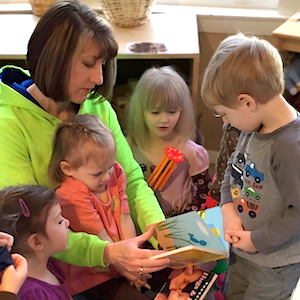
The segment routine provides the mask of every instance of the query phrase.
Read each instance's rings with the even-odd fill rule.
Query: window
[[[299,9],[299,1],[293,0],[157,0],[156,4],[167,5],[197,6],[227,8],[238,8],[261,9],[270,9],[275,11],[284,16],[288,17],[296,13]],[[0,0],[0,4],[8,4],[29,3],[29,0]],[[86,3],[92,7],[95,8],[99,7],[100,5],[98,0],[79,0]]]
[[[201,6],[216,7],[228,7],[249,8],[272,9],[277,9],[279,0],[225,0],[157,0],[157,4],[181,5]]]

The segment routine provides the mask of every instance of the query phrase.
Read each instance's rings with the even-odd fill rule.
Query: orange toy
[[[172,147],[167,147],[165,150],[165,155],[160,162],[156,167],[150,176],[147,182],[150,188],[151,187],[154,191],[157,189],[161,190],[175,169],[178,163],[183,162],[184,158],[183,154],[178,150]]]

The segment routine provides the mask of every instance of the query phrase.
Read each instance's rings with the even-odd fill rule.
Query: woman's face
[[[95,85],[103,85],[103,77],[102,68],[105,63],[105,58],[99,57],[100,50],[98,45],[96,41],[92,38],[88,38],[81,47],[79,51],[75,52],[73,61],[71,65],[71,72],[68,87],[68,95],[71,102],[79,104],[85,101],[88,93],[93,89]]]

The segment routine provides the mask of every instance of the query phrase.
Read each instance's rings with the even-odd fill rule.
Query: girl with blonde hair
[[[209,189],[210,177],[208,172],[209,162],[208,154],[204,147],[195,143],[191,140],[195,132],[194,115],[192,103],[189,89],[184,79],[171,67],[168,66],[159,68],[154,67],[146,71],[142,76],[136,86],[133,93],[130,104],[128,134],[128,140],[135,158],[143,168],[145,179],[148,179],[155,166],[157,166],[165,154],[165,147],[173,147],[181,151],[184,156],[184,161],[178,164],[175,170],[164,186],[161,191],[156,190],[156,195],[163,210],[167,217],[185,212],[191,210],[199,210],[205,201],[207,193]]]

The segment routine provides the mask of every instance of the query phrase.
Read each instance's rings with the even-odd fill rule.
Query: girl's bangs
[[[180,93],[175,89],[169,89],[155,88],[157,89],[152,89],[148,91],[148,98],[146,102],[147,104],[146,110],[151,111],[155,108],[156,110],[161,111],[177,111],[182,109],[182,99],[184,99]]]

